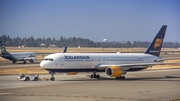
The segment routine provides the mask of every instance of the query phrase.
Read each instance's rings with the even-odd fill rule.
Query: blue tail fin
[[[162,45],[165,35],[166,29],[167,29],[167,25],[163,25],[162,27],[156,36],[147,49],[145,53],[148,54],[154,55],[155,56],[159,56],[160,54],[161,49]]]
[[[5,47],[2,42],[3,41],[0,41],[1,51],[1,55],[3,56],[4,55],[8,55],[10,53],[8,52],[7,52]]]
[[[65,46],[64,49],[63,53],[66,53],[67,51],[67,46]]]

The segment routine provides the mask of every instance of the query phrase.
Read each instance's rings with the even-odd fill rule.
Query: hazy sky
[[[5,34],[11,37],[21,37],[21,38],[34,36],[32,37],[37,38],[49,37],[58,39],[62,36],[67,38],[70,37],[78,37],[87,38],[94,41],[102,41],[105,37],[110,41],[152,41],[152,40],[158,32],[162,25],[168,25],[166,33],[165,41],[180,42],[180,0],[0,0],[0,36]]]

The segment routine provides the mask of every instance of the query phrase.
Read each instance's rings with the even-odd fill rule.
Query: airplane
[[[5,47],[2,42],[3,41],[0,41],[1,49],[1,57],[2,57],[11,61],[13,62],[11,63],[16,63],[18,61],[23,61],[23,63],[27,63],[26,62],[28,59],[31,63],[35,63],[34,62],[37,57],[36,53],[32,52],[23,52],[9,53],[8,50],[7,52]]]
[[[125,74],[130,71],[137,71],[145,69],[154,65],[158,65],[173,64],[171,63],[165,63],[163,58],[159,57],[162,45],[167,27],[167,25],[163,25],[162,27],[151,43],[147,49],[144,53],[57,53],[51,54],[45,57],[45,59],[41,61],[40,66],[46,70],[51,74],[51,76],[50,80],[53,81],[55,80],[54,76],[55,72],[60,72],[69,75],[75,75],[79,72],[90,72],[94,73],[90,75],[91,78],[95,78],[99,79],[100,75],[95,73],[100,72],[105,72],[105,74],[109,77],[114,77],[117,79],[125,79],[124,73]]]

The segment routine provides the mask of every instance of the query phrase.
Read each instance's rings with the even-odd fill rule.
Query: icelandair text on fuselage
[[[67,59],[90,59],[90,57],[88,56],[64,56],[66,60]]]

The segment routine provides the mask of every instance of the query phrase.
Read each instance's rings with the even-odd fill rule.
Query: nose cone
[[[46,67],[46,63],[43,61],[41,61],[40,66],[41,68],[45,68]]]

